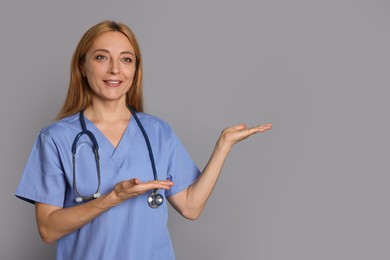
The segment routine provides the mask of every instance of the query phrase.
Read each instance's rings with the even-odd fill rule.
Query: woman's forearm
[[[231,146],[219,139],[215,146],[213,151],[207,164],[198,179],[189,187],[187,196],[187,202],[191,210],[192,218],[197,218],[201,213],[216,184],[216,183],[221,172],[225,161],[231,148]]]
[[[170,181],[162,181],[140,182],[137,178],[129,180],[123,181],[115,185],[114,189],[110,192],[98,198],[76,206],[67,208],[62,208],[46,204],[36,203],[36,216],[39,232],[44,242],[49,243],[53,242],[70,233],[80,228],[94,219],[104,212],[117,205],[133,197],[141,195],[148,191],[156,189],[161,189],[168,190],[174,184]]]
[[[115,205],[112,198],[112,193],[109,193],[97,199],[73,207],[65,208],[61,208],[45,204],[36,203],[36,216],[39,232],[43,241],[46,243],[51,243],[72,232],[78,229],[98,216],[110,208]]]

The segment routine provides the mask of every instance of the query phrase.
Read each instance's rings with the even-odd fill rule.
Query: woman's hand
[[[218,143],[222,144],[227,145],[229,149],[236,143],[241,141],[256,133],[264,132],[271,129],[272,128],[272,124],[268,123],[257,126],[249,128],[244,124],[237,125],[235,126],[229,127],[223,130],[218,141]]]
[[[119,200],[119,203],[130,198],[141,195],[147,192],[155,189],[159,189],[168,190],[173,186],[173,182],[168,180],[156,180],[152,181],[142,182],[137,178],[136,178],[128,180],[117,183],[114,187],[114,191],[116,196]]]

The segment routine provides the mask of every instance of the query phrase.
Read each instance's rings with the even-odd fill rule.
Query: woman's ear
[[[80,69],[81,73],[83,77],[86,77],[86,74],[84,66],[81,66]]]

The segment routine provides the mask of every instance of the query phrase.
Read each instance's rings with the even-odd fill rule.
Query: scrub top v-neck
[[[124,131],[120,140],[116,147],[109,140],[97,126],[86,117],[84,116],[85,121],[87,129],[92,132],[95,136],[99,145],[100,149],[101,156],[111,157],[112,160],[116,161],[123,160],[128,153],[131,148],[131,143],[137,131],[140,131],[135,121],[133,116],[131,116]]]
[[[162,259],[166,260],[175,259],[173,248],[167,227],[168,211],[167,202],[157,209],[150,208],[147,203],[147,194],[142,194],[110,209],[82,227],[58,240],[57,245],[57,259],[144,259],[153,260]],[[65,208],[76,205],[73,187],[71,146],[75,136],[80,132],[79,116],[76,114],[65,118],[41,130],[35,142],[16,191],[16,196],[31,203],[39,202]],[[86,120],[87,129],[93,132],[100,146],[101,184],[101,193],[104,194],[111,191],[116,183],[133,178],[138,178],[142,181],[153,180],[153,174],[145,141],[132,116],[116,149],[97,127],[90,121]],[[199,170],[169,125],[157,117],[142,113],[136,113],[148,134],[155,157],[158,179],[171,179],[175,184],[169,191],[161,192],[164,196],[170,196],[187,188],[199,176]],[[96,168],[94,160],[88,160],[90,140],[86,137],[81,140],[80,151],[80,173],[77,177],[78,189],[83,193],[89,193],[96,188]]]

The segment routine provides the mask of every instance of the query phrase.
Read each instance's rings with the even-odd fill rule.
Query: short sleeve
[[[34,143],[29,157],[16,190],[16,196],[19,198],[31,203],[38,202],[60,207],[63,207],[66,187],[65,180],[61,164],[60,156],[54,141],[51,137],[41,132]]]
[[[168,165],[168,179],[173,180],[174,185],[170,190],[166,191],[166,196],[171,196],[185,189],[195,181],[198,177],[200,173],[198,168],[188,153],[183,145],[173,132],[173,136],[172,140]]]

